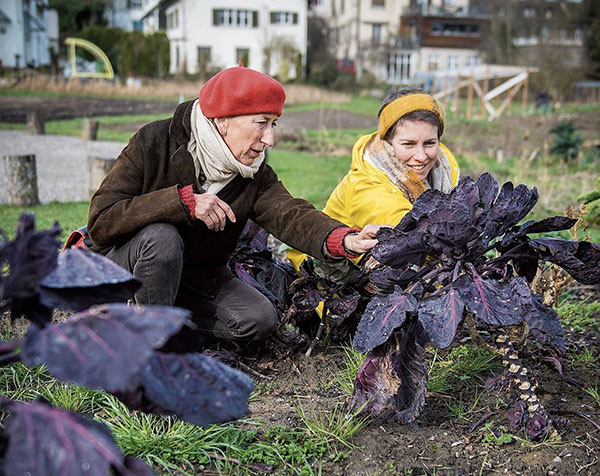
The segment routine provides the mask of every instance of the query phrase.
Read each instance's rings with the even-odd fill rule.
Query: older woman
[[[388,93],[383,100],[378,114],[379,126],[377,131],[359,138],[353,148],[351,169],[332,193],[323,211],[328,215],[352,227],[362,228],[367,223],[395,226],[410,209],[418,196],[429,187],[447,192],[458,183],[459,167],[453,155],[439,140],[444,130],[443,114],[439,102],[420,88],[407,88]],[[297,269],[305,255],[297,250],[291,250],[288,256]]]
[[[273,77],[239,66],[221,71],[203,86],[196,100],[179,104],[172,118],[147,124],[135,134],[119,156],[115,165],[91,200],[88,227],[94,251],[101,252],[133,273],[143,283],[135,297],[138,304],[178,305],[192,310],[195,323],[200,331],[215,337],[236,340],[260,340],[268,336],[277,325],[276,311],[266,297],[231,275],[225,265],[247,220],[252,219],[284,242],[321,259],[339,259],[369,250],[377,242],[374,238],[377,227],[368,226],[358,233],[315,209],[309,202],[291,196],[264,160],[265,148],[274,144],[273,128],[282,112],[285,95],[283,87]]]

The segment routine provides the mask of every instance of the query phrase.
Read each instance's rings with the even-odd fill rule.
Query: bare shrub
[[[137,97],[150,96],[170,98],[176,98],[181,94],[187,98],[196,96],[203,82],[183,79],[170,79],[166,80],[143,78],[128,85],[126,82],[96,79],[63,78],[56,76],[45,75],[35,72],[21,73],[17,76],[7,76],[0,84],[0,89],[28,90],[99,95]],[[339,103],[347,101],[351,98],[347,94],[325,90],[312,86],[300,84],[287,84],[285,87],[287,95],[287,104],[293,104],[307,102],[322,102]]]

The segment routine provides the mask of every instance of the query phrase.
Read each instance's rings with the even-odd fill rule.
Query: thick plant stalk
[[[317,332],[315,336],[305,354],[308,358],[317,344],[321,338],[326,325],[326,319],[328,312],[327,306],[323,306],[323,312]]]
[[[539,400],[536,393],[537,386],[530,379],[528,369],[521,364],[518,353],[508,335],[503,331],[499,329],[500,333],[495,337],[495,342],[497,346],[496,352],[502,356],[502,363],[506,368],[519,392],[519,400],[525,404],[528,416],[527,434],[531,438],[532,434],[536,434],[535,439],[540,439],[547,435],[552,436],[557,435],[549,415]],[[545,423],[543,430],[537,432],[531,428],[532,424],[541,421]]]

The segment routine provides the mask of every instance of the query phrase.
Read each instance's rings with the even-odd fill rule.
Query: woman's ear
[[[225,118],[215,118],[214,120],[218,131],[220,135],[224,137],[226,135],[227,129],[227,122]]]

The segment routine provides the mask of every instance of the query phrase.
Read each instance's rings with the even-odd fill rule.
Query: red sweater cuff
[[[178,193],[181,200],[187,208],[189,214],[192,220],[195,218],[195,199],[193,189],[191,184],[189,185],[178,189]]]
[[[331,256],[336,258],[343,257],[353,259],[361,255],[351,253],[345,248],[343,243],[346,236],[351,233],[357,233],[362,230],[358,228],[338,227],[330,232],[326,239],[326,246],[327,250]]]

